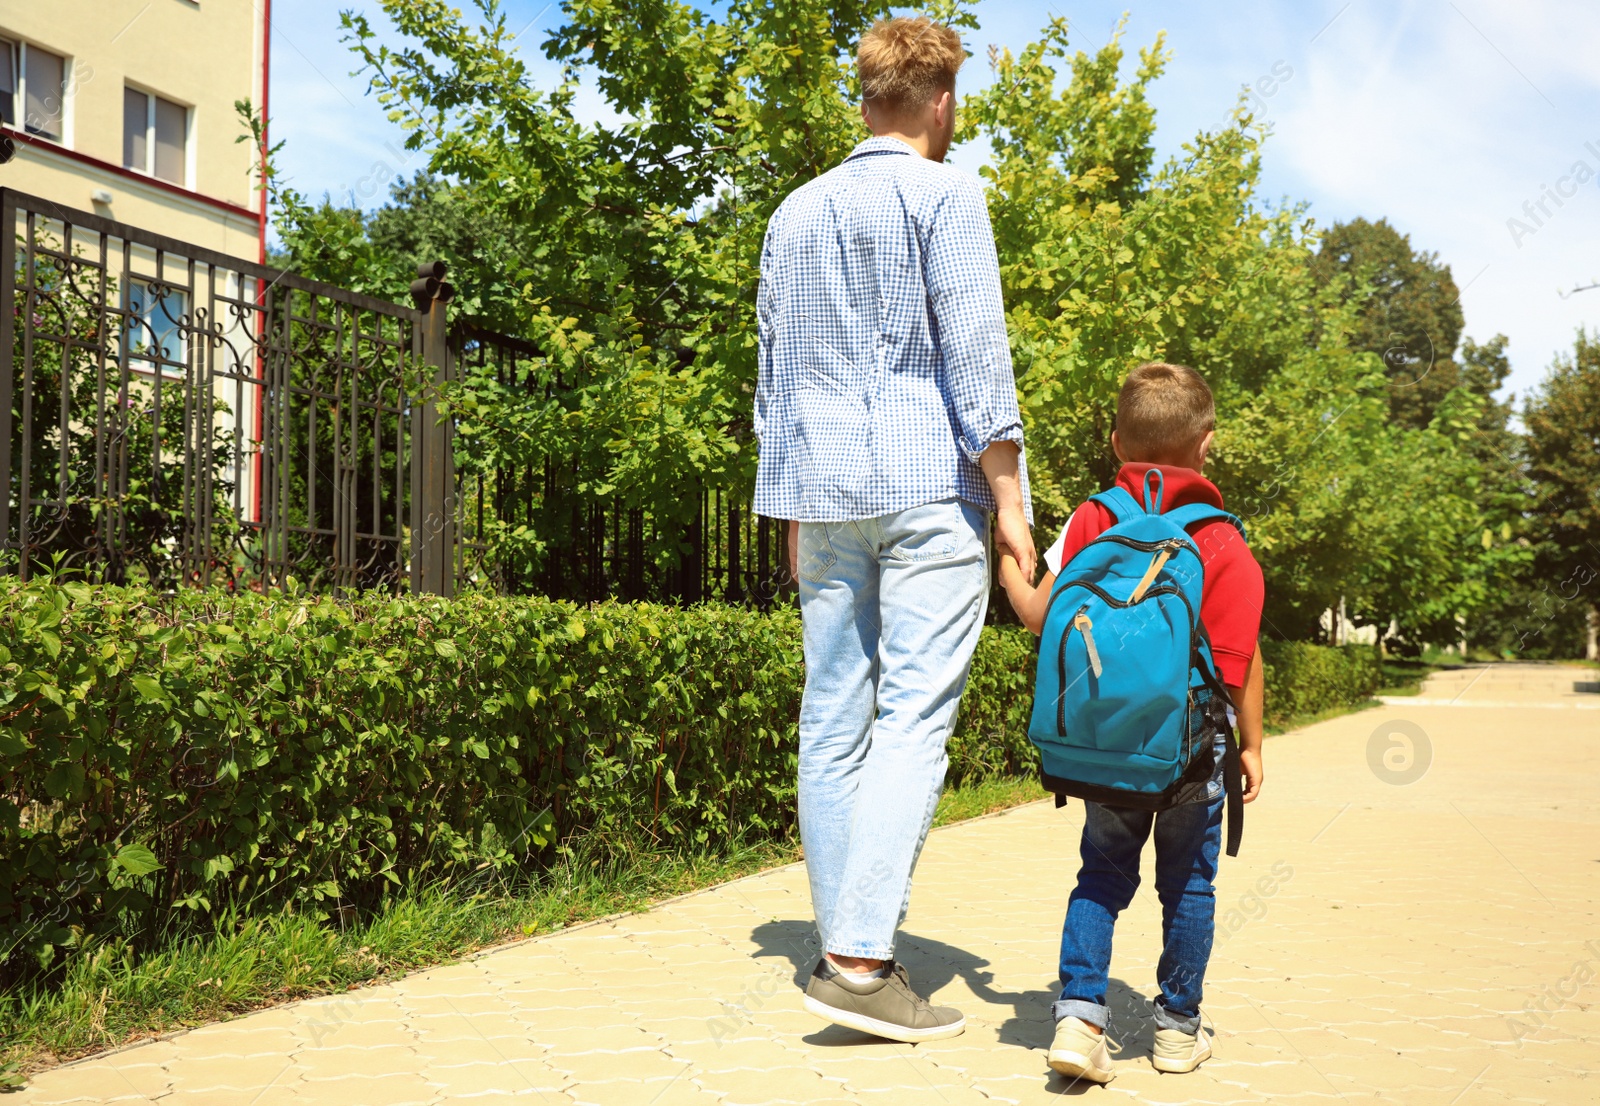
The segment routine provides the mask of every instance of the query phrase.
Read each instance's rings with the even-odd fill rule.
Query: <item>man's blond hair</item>
[[[900,17],[877,22],[863,35],[858,48],[857,61],[864,100],[897,113],[927,105],[939,92],[954,92],[956,74],[966,58],[959,35],[952,29],[923,17]]]
[[[1115,425],[1123,454],[1133,462],[1181,462],[1215,426],[1214,395],[1200,374],[1190,367],[1151,361],[1130,371],[1118,395]]]

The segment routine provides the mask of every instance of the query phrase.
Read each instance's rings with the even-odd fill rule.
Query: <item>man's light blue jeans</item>
[[[986,512],[953,498],[862,521],[800,524],[799,581],[807,675],[799,728],[799,822],[818,929],[825,949],[839,956],[891,959],[895,933],[908,907],[912,873],[932,820],[946,772],[946,746],[986,612],[989,587]]]

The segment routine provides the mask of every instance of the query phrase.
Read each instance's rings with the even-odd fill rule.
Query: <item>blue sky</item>
[[[1502,332],[1511,338],[1512,391],[1526,393],[1581,324],[1600,328],[1600,288],[1563,299],[1559,292],[1600,280],[1600,32],[1600,3],[1580,0],[1307,0],[1303,2],[1145,2],[989,0],[975,6],[982,28],[965,36],[973,56],[961,82],[969,90],[991,79],[985,60],[989,44],[1020,50],[1053,13],[1070,20],[1077,46],[1093,51],[1106,41],[1124,11],[1130,14],[1124,42],[1131,57],[1164,29],[1175,57],[1151,96],[1158,113],[1158,157],[1175,153],[1194,132],[1223,124],[1244,85],[1271,90],[1256,106],[1274,125],[1264,156],[1263,196],[1305,202],[1321,225],[1357,216],[1386,217],[1419,247],[1437,252],[1463,288],[1466,334],[1481,341]],[[297,189],[371,207],[383,201],[389,178],[423,166],[399,146],[403,136],[369,96],[338,31],[338,9],[354,6],[383,22],[377,0],[274,0],[272,138],[286,141],[279,166]],[[505,7],[531,65],[554,80],[538,46],[561,13],[545,0],[509,0]],[[580,109],[597,118],[610,116],[597,94],[580,99]],[[981,165],[983,150],[966,148],[952,157],[969,170]]]

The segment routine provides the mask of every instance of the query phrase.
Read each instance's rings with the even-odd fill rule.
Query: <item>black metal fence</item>
[[[586,495],[580,489],[590,473],[577,458],[546,456],[533,466],[460,473],[456,489],[464,535],[458,546],[462,560],[486,550],[490,522],[539,534],[547,546],[536,569],[526,573],[504,558],[493,566],[501,590],[531,592],[582,601],[602,596],[692,602],[711,599],[767,606],[784,587],[779,524],[750,513],[747,498],[713,486],[685,489],[696,505],[689,522],[672,522],[640,507],[621,506]],[[450,328],[451,372],[489,369],[504,389],[546,398],[564,391],[568,385],[532,344],[487,330],[467,319],[457,319]]]
[[[438,415],[438,389],[468,365],[492,366],[504,385],[551,395],[564,385],[533,345],[449,315],[437,278],[412,307],[390,303],[0,188],[0,306],[0,394],[0,486],[0,568],[26,577],[47,569],[110,582],[144,580],[156,586],[272,587],[293,576],[315,588],[451,592],[465,579],[486,578],[502,589],[588,601],[606,598],[769,602],[780,591],[779,531],[722,488],[695,488],[701,509],[686,525],[580,492],[586,476],[571,459],[552,457],[520,469],[473,467],[456,459],[452,424]],[[539,537],[543,552],[532,562],[503,557],[497,543],[519,527]]]

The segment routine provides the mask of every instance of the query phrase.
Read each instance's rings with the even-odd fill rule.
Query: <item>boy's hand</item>
[[[1240,749],[1240,762],[1243,779],[1243,802],[1250,803],[1258,797],[1264,778],[1261,755],[1259,749]]]

